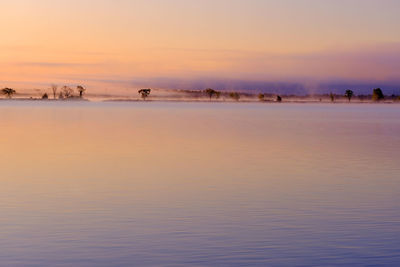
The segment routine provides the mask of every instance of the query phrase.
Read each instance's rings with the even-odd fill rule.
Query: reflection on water
[[[311,105],[168,103],[38,103],[2,101],[0,105],[0,265],[101,265],[196,265],[200,266],[265,265],[294,265],[371,264],[400,265],[400,108],[396,105]]]

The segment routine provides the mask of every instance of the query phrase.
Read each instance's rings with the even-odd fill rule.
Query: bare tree
[[[79,94],[79,95],[81,99],[86,90],[83,86],[79,85],[77,86],[77,90]]]
[[[61,89],[62,92],[64,97],[67,98],[71,98],[73,96],[73,92],[72,88],[71,88],[68,86],[63,86]]]
[[[51,87],[53,94],[54,99],[56,99],[56,97],[58,89],[58,85],[54,84],[52,84]]]

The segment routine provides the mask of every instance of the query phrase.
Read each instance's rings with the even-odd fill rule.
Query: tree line
[[[86,88],[81,85],[77,85],[75,90],[69,86],[65,85],[61,87],[55,84],[52,84],[50,89],[51,89],[53,99],[61,99],[78,98],[82,98],[86,91]],[[254,94],[246,93],[232,92],[218,91],[212,88],[208,88],[202,91],[194,91],[197,93],[202,93],[209,98],[210,102],[214,99],[218,100],[223,96],[228,97],[236,101],[240,101],[242,94],[248,97]],[[259,101],[271,101],[282,102],[283,97],[280,95],[271,95],[260,93],[258,96]],[[368,96],[374,101],[380,101],[385,99],[385,96],[381,88],[376,88],[372,90],[372,95]],[[7,87],[2,89],[1,89],[0,93],[4,95],[8,98],[12,98],[12,96],[16,94],[16,90]],[[138,92],[142,99],[145,100],[149,97],[151,93],[151,88],[145,89],[139,89]],[[355,95],[352,90],[347,89],[342,96],[347,98],[349,103]],[[333,94],[332,91],[329,95],[331,102],[335,102],[335,101],[339,95]],[[42,96],[42,99],[48,99],[49,95],[45,92]],[[392,96],[391,98],[396,100],[400,100],[400,96]],[[364,96],[359,96],[360,100],[364,98]],[[74,95],[76,91],[77,95]],[[319,101],[322,101],[321,97]]]
[[[51,85],[51,90],[53,94],[53,99],[65,99],[77,97],[77,96],[74,95],[74,90],[70,87],[65,85],[59,88],[58,85],[54,84]],[[81,98],[83,98],[84,93],[86,92],[86,88],[81,85],[77,85],[76,88],[76,92],[78,93],[78,97]],[[46,93],[41,97],[44,98],[48,98],[47,93]]]
[[[76,92],[70,87],[65,85],[59,88],[59,86],[55,84],[52,84],[50,89],[51,89],[53,95],[53,99],[62,99],[75,98],[77,97],[82,98],[86,91],[86,88],[79,84],[76,88],[77,95],[73,94]],[[6,88],[1,89],[0,93],[4,95],[8,98],[12,98],[17,92],[14,89],[6,87]],[[46,92],[42,95],[42,99],[48,99],[49,95]]]
[[[385,99],[385,96],[381,88],[376,88],[372,90],[372,92],[371,99],[374,101],[380,101]],[[344,96],[345,97],[348,99],[348,102],[352,102],[351,101],[355,94],[354,93],[352,90],[349,89],[345,91]],[[331,92],[329,95],[331,102],[335,102],[337,95],[336,95]],[[399,99],[400,101],[400,97],[396,97]]]
[[[371,97],[373,101],[380,101],[385,99],[385,96],[381,88],[377,88],[373,89]],[[267,100],[267,94],[262,93],[258,94],[258,96],[259,101],[271,101],[282,102],[283,97],[280,95],[273,95],[274,98]],[[219,99],[221,95],[221,92],[210,88],[206,89],[204,92],[209,98],[211,102],[212,98]],[[347,98],[350,103],[352,99],[355,94],[352,90],[349,89],[344,92],[343,96]],[[237,92],[229,92],[228,96],[237,101],[239,101],[241,95]],[[329,95],[332,103],[336,100],[337,96],[331,92]],[[398,96],[396,100],[400,100],[400,96]]]

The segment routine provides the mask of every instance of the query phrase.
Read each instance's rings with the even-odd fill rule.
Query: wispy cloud
[[[84,62],[74,61],[45,61],[29,61],[14,63],[14,73],[9,79],[42,83],[57,81],[61,83],[84,83],[90,85],[94,88],[108,88],[114,90],[125,90],[130,88],[147,87],[170,89],[203,89],[207,87],[212,87],[222,90],[252,90],[302,94],[304,93],[341,90],[346,87],[353,88],[368,93],[371,87],[385,87],[393,91],[400,90],[400,43],[386,44],[346,49],[335,49],[310,53],[282,54],[240,50],[203,49],[157,48],[162,55],[170,53],[169,57],[153,60],[128,58],[124,61],[102,61],[101,57]],[[3,74],[10,70],[4,62],[0,64]],[[185,63],[172,61],[174,57],[184,59]]]
[[[18,62],[20,63],[15,63],[15,65],[29,67],[36,67],[55,68],[75,67],[87,67],[100,66],[106,64],[104,63],[77,63],[57,62]]]

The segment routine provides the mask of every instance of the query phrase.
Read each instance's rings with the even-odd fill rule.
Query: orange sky
[[[398,79],[400,72],[400,35],[398,31],[400,24],[400,2],[395,0],[350,0],[346,1],[328,0],[220,0],[216,1],[206,0],[135,0],[98,0],[3,0],[0,5],[2,12],[0,20],[0,86],[14,86],[25,88],[46,86],[51,83],[83,83],[95,90],[107,88],[114,89],[135,85],[135,80],[146,80],[150,87],[154,79],[169,78],[186,80],[202,78],[268,81],[316,81],[338,79],[387,82]]]

